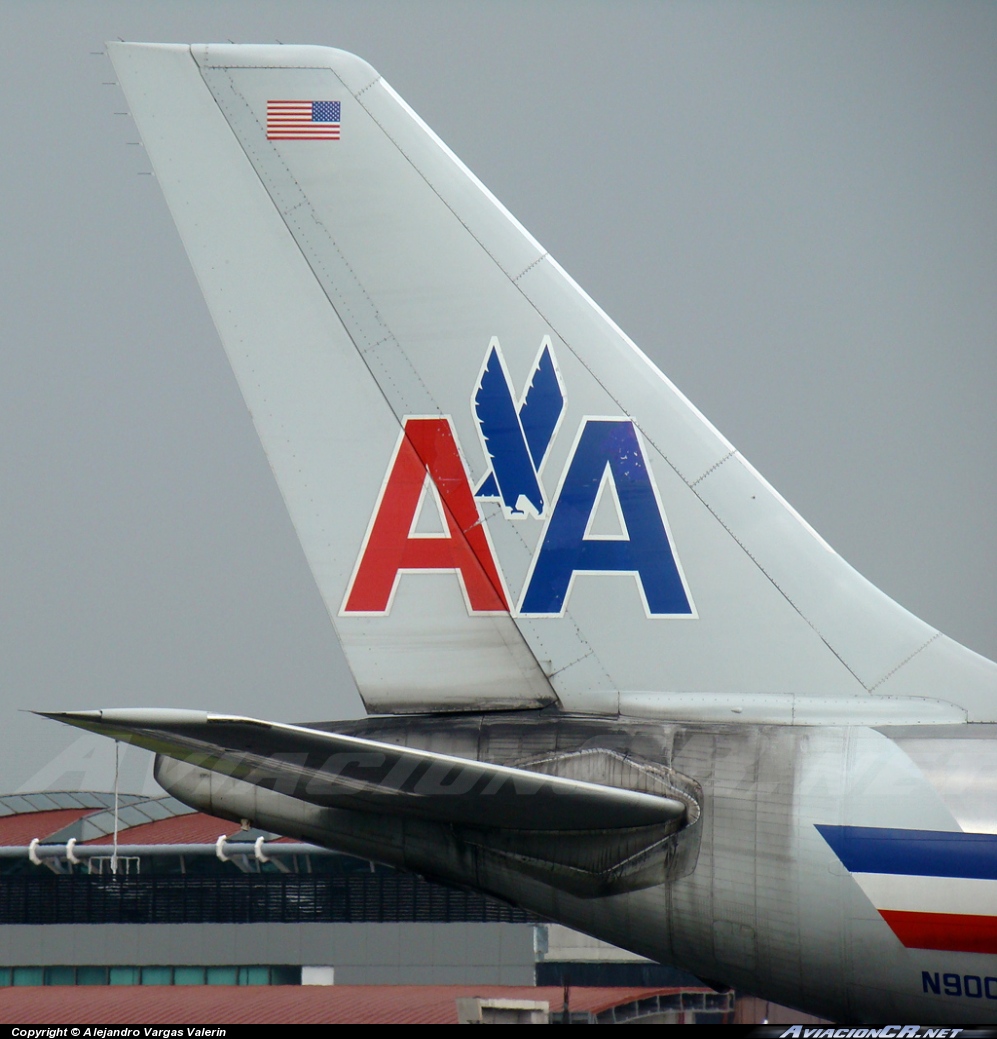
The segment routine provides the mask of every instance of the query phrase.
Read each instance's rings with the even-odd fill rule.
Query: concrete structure
[[[662,965],[559,924],[539,923],[535,925],[536,981],[537,985],[568,984],[575,986],[598,985],[699,986],[699,980],[679,969]]]
[[[259,967],[286,968],[270,978],[243,973],[244,984],[303,983],[302,970],[331,967],[336,984],[492,984],[533,985],[535,969],[532,926],[527,924],[437,923],[186,924],[0,925],[0,988],[5,984],[45,984],[44,969],[63,983],[75,983],[51,968],[81,967],[134,968],[192,967],[229,969]],[[181,983],[160,971],[150,970],[130,981],[121,971],[104,983]],[[222,984],[227,975],[217,970],[204,976],[203,984],[217,977]],[[91,970],[82,976],[94,984],[101,975]]]

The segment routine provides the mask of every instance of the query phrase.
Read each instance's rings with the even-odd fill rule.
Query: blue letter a
[[[691,615],[692,609],[672,551],[649,469],[633,424],[629,419],[586,419],[542,540],[519,612],[523,615],[562,615],[574,574],[634,574],[650,616]],[[623,527],[621,537],[587,536],[604,477],[613,482]]]

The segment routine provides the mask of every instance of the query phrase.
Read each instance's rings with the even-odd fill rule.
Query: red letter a
[[[344,613],[387,613],[401,571],[456,572],[463,587],[469,612],[508,612],[509,605],[448,418],[408,418],[393,460],[343,608]],[[411,533],[427,478],[433,483],[441,502],[449,534],[412,537]]]

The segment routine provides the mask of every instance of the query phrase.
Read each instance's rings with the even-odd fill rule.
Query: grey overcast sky
[[[849,561],[902,604],[978,652],[997,657],[994,514],[997,364],[997,3],[512,2],[60,2],[0,0],[2,67],[0,428],[1,790],[110,783],[111,745],[19,712],[24,709],[141,705],[199,706],[293,720],[359,716],[362,708],[169,216],[102,48],[105,39],[313,43],[349,48],[369,60],[696,404]],[[147,755],[129,751],[125,785],[140,786]]]

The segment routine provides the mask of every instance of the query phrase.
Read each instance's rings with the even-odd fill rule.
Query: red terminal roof
[[[70,808],[11,815],[0,818],[0,846],[21,846],[29,844],[36,837],[44,841],[47,836],[60,830],[81,818],[94,813],[101,809],[83,808]]]
[[[140,986],[123,988],[96,986],[71,987],[43,986],[5,989],[0,1009],[1,1023],[100,1025],[144,1024],[148,1025],[227,1024],[335,1024],[339,1023],[382,1024],[457,1024],[456,999],[460,997],[547,1001],[553,1013],[562,1010],[563,992],[561,987],[471,985],[457,986],[332,986],[200,986],[176,987]],[[669,988],[570,988],[570,1011],[596,1013],[657,995],[666,995],[688,990]]]
[[[214,843],[221,834],[231,837],[240,831],[239,824],[200,813],[187,814],[120,829],[118,835],[118,844],[142,844],[153,845]],[[81,843],[87,846],[113,844],[113,832]]]
[[[109,794],[64,794],[10,795],[0,798],[0,846],[25,846],[37,837],[42,844],[64,843],[72,836],[78,837],[80,845],[109,845],[113,843],[113,796]],[[233,822],[193,811],[171,797],[144,797],[126,794],[121,796],[118,844],[165,845],[188,844],[213,844],[221,834],[231,838],[240,833],[240,826]],[[54,797],[85,802],[72,807],[48,807],[31,810],[30,801],[51,803]]]

